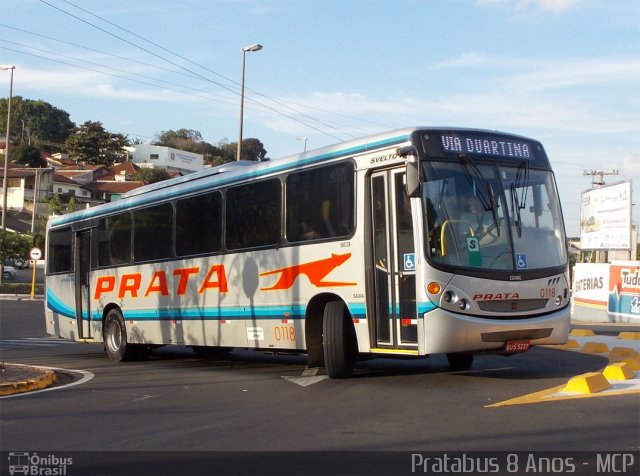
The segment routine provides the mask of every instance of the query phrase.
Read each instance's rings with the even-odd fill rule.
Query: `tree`
[[[163,131],[159,134],[153,144],[156,145],[165,146],[187,151],[197,152],[193,149],[197,148],[198,144],[202,143],[203,139],[200,132],[198,131],[183,128],[176,131],[173,130]]]
[[[141,168],[133,175],[132,179],[135,181],[140,181],[146,184],[153,183],[168,179],[171,177],[165,169],[149,168]]]
[[[54,193],[54,195],[45,199],[49,206],[49,210],[51,215],[60,215],[64,214],[66,209],[65,205],[60,197],[58,193]]]
[[[4,263],[7,257],[14,255],[18,255],[22,257],[28,256],[29,250],[33,242],[33,237],[28,234],[15,233],[7,231],[0,230],[0,270],[4,272]],[[3,283],[3,273],[0,273],[0,283]]]
[[[237,150],[237,142],[229,142],[229,140],[225,138],[218,142],[218,147],[221,153],[221,156],[223,163],[231,162],[236,160]]]
[[[66,141],[65,146],[71,158],[91,164],[103,164],[109,166],[116,162],[122,162],[126,157],[126,151],[122,148],[128,144],[128,140],[124,135],[117,133],[111,133],[105,130],[101,122],[87,121],[80,126],[75,128],[74,132]]]
[[[226,138],[219,141],[217,145],[213,145],[203,140],[200,132],[189,129],[180,129],[176,131],[172,130],[164,131],[157,135],[153,144],[156,145],[170,147],[200,154],[204,156],[205,161],[217,165],[234,161],[236,160],[237,142],[229,142]],[[255,138],[243,139],[242,160],[262,161],[269,160],[266,156],[267,153],[262,142]]]
[[[48,165],[46,160],[41,157],[39,149],[35,147],[27,145],[21,145],[12,149],[10,153],[10,158],[14,163],[27,165],[33,168],[40,168],[45,167]]]
[[[72,132],[75,125],[70,119],[69,113],[41,100],[24,99],[20,96],[12,96],[12,115],[10,136],[13,140],[22,144],[37,146],[46,146],[51,150],[60,150],[63,144]],[[6,124],[8,100],[4,97],[0,102],[0,130],[6,131]]]
[[[220,151],[216,146],[204,141],[199,131],[188,129],[180,129],[176,131],[170,130],[161,132],[156,138],[153,145],[165,146],[195,153],[203,155],[205,162],[224,163],[219,160],[220,155]]]
[[[266,156],[267,152],[262,142],[255,138],[242,139],[242,160],[263,161],[270,160]]]

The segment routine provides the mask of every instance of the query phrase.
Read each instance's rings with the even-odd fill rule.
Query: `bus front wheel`
[[[124,320],[121,312],[117,309],[111,309],[108,313],[105,319],[104,328],[104,341],[107,354],[110,360],[117,362],[132,360],[135,352],[135,347],[127,344],[127,335]]]
[[[351,376],[355,364],[356,344],[355,331],[351,321],[348,317],[344,303],[340,301],[332,301],[327,303],[324,310],[323,329],[323,346],[325,365],[328,376],[332,378],[345,378]]]

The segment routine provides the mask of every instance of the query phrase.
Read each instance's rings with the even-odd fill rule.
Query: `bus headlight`
[[[468,304],[466,300],[465,299],[461,299],[459,302],[458,307],[459,305],[460,310],[465,310],[468,308]]]
[[[448,303],[454,303],[458,301],[458,298],[454,291],[448,291],[443,294],[443,300]]]
[[[555,304],[558,306],[560,306],[562,301],[562,298],[559,296],[555,298]]]

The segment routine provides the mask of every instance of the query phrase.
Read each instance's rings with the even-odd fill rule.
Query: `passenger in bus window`
[[[327,232],[330,237],[336,236],[336,233],[332,224],[331,219],[332,204],[330,200],[328,198],[322,202],[322,219]]]
[[[299,234],[298,236],[299,240],[304,241],[321,238],[322,236],[311,226],[308,223],[300,221],[299,226]]]

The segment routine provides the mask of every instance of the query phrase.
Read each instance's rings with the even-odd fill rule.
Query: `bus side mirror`
[[[407,146],[405,147],[399,147],[397,150],[398,155],[402,157],[406,157],[406,192],[408,197],[421,197],[420,171],[418,158],[414,146]]]

